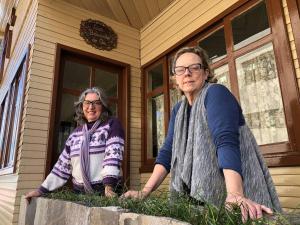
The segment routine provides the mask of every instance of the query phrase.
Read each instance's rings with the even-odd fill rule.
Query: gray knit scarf
[[[89,131],[86,122],[83,126],[83,140],[80,152],[80,161],[81,171],[84,187],[85,192],[88,193],[92,193],[93,191],[93,189],[91,185],[90,176],[90,159],[89,155],[90,139],[91,137],[98,127],[100,123],[100,122],[98,119],[93,125],[91,129]]]
[[[173,143],[171,167],[171,176],[170,191],[182,193],[188,186],[190,196],[198,200],[205,202],[209,202],[219,207],[223,203],[226,196],[226,190],[223,172],[219,169],[216,149],[207,123],[207,114],[204,103],[205,97],[208,89],[213,85],[206,83],[192,105],[189,122],[187,113],[188,103],[186,97],[182,102],[176,116],[175,122]],[[267,167],[259,151],[259,149],[254,137],[247,125],[242,125],[239,130],[239,135],[242,166],[244,195],[248,198],[258,203],[263,204],[280,212],[281,208],[272,180]]]

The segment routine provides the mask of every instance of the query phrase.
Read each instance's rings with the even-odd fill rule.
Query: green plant
[[[117,197],[109,198],[99,195],[99,193],[89,194],[77,194],[69,190],[64,189],[59,191],[48,194],[46,197],[55,199],[59,199],[74,202],[88,206],[99,207],[114,206],[118,206],[122,208],[127,209],[131,212],[148,215],[169,217],[184,221],[194,225],[235,225],[239,224],[252,225],[272,224],[285,225],[289,224],[283,216],[277,215],[273,216],[272,219],[266,217],[256,220],[249,220],[244,223],[242,222],[240,208],[234,206],[232,210],[228,210],[224,205],[220,208],[210,204],[204,204],[196,201],[185,195],[176,196],[171,198],[167,193],[161,193],[155,196],[151,196],[145,199],[139,200],[119,198]]]

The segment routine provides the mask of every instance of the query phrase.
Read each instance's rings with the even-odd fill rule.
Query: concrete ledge
[[[159,225],[189,225],[189,223],[182,222],[175,219],[164,217],[158,217],[139,214],[131,213],[127,213],[124,209],[117,207],[88,207],[76,203],[59,200],[55,200],[41,197],[32,199],[30,205],[26,205],[26,200],[22,196],[21,202],[19,220],[19,225]]]

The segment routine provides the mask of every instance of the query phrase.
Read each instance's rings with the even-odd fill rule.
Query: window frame
[[[1,142],[1,147],[4,146],[3,150],[1,151],[0,164],[0,175],[10,174],[16,172],[17,150],[19,145],[20,135],[20,131],[22,120],[24,108],[24,102],[26,85],[28,73],[29,63],[29,58],[31,47],[30,43],[28,48],[21,60],[17,70],[7,89],[3,99],[1,99],[1,118],[0,116],[1,123],[1,127],[5,125],[5,133]],[[20,82],[22,82],[21,98],[19,103],[17,101],[18,93],[20,85]],[[10,146],[12,140],[13,134],[16,138],[16,144],[13,150]],[[13,155],[13,160],[12,165],[7,165],[9,158],[12,153]],[[16,112],[16,104],[21,104],[20,105],[20,111]],[[20,113],[17,121],[15,120],[16,113]],[[5,107],[10,107],[11,111],[5,111]],[[15,123],[17,123],[17,128],[18,129],[14,130]],[[2,118],[5,118],[6,122],[2,123]],[[9,120],[8,121],[7,116],[9,116]],[[4,110],[3,107],[3,102],[4,104]],[[2,131],[0,135],[2,135]]]
[[[48,175],[52,168],[51,163],[55,161],[54,146],[54,141],[56,137],[54,137],[54,131],[56,122],[59,117],[60,107],[60,100],[59,96],[62,90],[62,84],[60,75],[62,72],[64,60],[64,57],[69,55],[74,56],[72,59],[77,57],[87,60],[92,64],[98,61],[103,62],[109,65],[112,65],[120,67],[122,71],[122,80],[121,85],[118,90],[122,89],[123,91],[118,100],[123,109],[121,118],[119,118],[123,126],[125,133],[125,140],[123,160],[123,165],[122,163],[124,181],[129,187],[130,181],[129,177],[130,173],[130,147],[130,128],[129,121],[130,115],[129,109],[130,77],[130,65],[125,63],[120,62],[112,59],[107,58],[88,52],[84,51],[60,44],[58,43],[56,48],[55,65],[54,77],[50,115],[50,124],[48,136],[48,143],[46,163],[45,174],[44,172],[45,177]]]
[[[193,36],[186,41],[174,47],[165,54],[169,59],[179,49],[183,46],[193,46],[197,45],[197,41],[206,37],[221,28],[224,28],[225,41],[227,52],[227,56],[212,64],[212,69],[224,65],[228,63],[231,89],[234,96],[239,100],[239,95],[238,84],[235,65],[235,60],[239,57],[268,43],[272,42],[277,67],[279,84],[280,85],[287,129],[289,140],[288,142],[277,143],[259,146],[269,167],[282,166],[288,166],[299,165],[300,161],[300,139],[296,137],[300,137],[300,106],[299,89],[297,85],[295,70],[292,61],[292,57],[286,29],[285,21],[282,4],[280,0],[265,0],[270,28],[270,33],[247,45],[236,50],[233,47],[233,38],[231,30],[231,20],[250,9],[261,2],[261,0],[249,0],[224,16],[217,21],[212,21]],[[144,135],[142,155],[145,155],[146,149],[146,140]],[[153,168],[153,163],[152,166],[147,166],[148,170],[142,170],[142,172],[150,172]],[[144,71],[154,63],[149,64],[141,68]],[[142,157],[142,165],[146,163],[145,158]],[[143,129],[143,133],[147,133],[147,129]],[[147,111],[142,108],[143,112]],[[143,72],[143,77],[146,75]]]
[[[168,125],[170,116],[169,105],[170,105],[169,86],[169,74],[167,60],[167,55],[159,59],[154,63],[149,66],[142,69],[142,79],[141,84],[145,86],[142,89],[142,96],[144,100],[141,108],[143,112],[141,117],[142,121],[142,155],[141,153],[142,160],[142,164],[140,168],[140,173],[147,172],[151,171],[155,162],[155,158],[147,158],[147,137],[148,133],[147,126],[147,102],[148,98],[160,93],[164,95],[164,116],[165,138],[168,130]],[[160,64],[162,64],[163,72],[163,85],[149,92],[147,91],[148,83],[148,72],[155,67]]]

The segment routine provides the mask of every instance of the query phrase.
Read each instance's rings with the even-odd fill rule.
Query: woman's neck
[[[87,124],[88,129],[91,129],[94,124],[96,121],[88,121]]]

